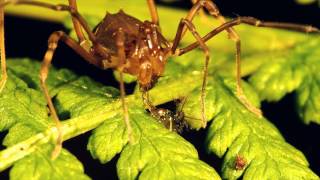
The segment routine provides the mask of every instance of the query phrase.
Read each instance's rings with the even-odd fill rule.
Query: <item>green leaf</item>
[[[219,180],[219,177],[213,169],[198,159],[197,153],[193,146],[176,134],[169,131],[156,122],[137,106],[130,106],[130,122],[133,127],[135,143],[132,145],[127,145],[128,137],[122,114],[107,120],[95,130],[89,140],[88,147],[93,157],[100,160],[101,163],[105,163],[111,160],[117,154],[121,152],[118,164],[118,172],[119,178],[126,179],[132,179],[137,177],[140,171],[139,178],[151,178],[156,175],[165,176],[171,178],[182,178],[187,176],[199,179],[210,179],[210,177],[215,177]],[[101,84],[95,83],[86,78],[79,78],[79,79],[61,88],[57,96],[57,100],[59,104],[60,109],[64,111],[68,109],[71,117],[76,117],[82,114],[90,113],[114,101],[114,89],[102,88]],[[131,155],[139,151],[147,156]],[[172,173],[172,169],[176,169],[176,173]],[[125,159],[130,158],[130,163]],[[159,162],[155,161],[157,158]],[[183,167],[190,167],[187,169]]]
[[[127,145],[127,133],[121,116],[122,110],[118,91],[94,82],[86,77],[79,77],[68,71],[51,69],[48,82],[51,96],[57,95],[55,102],[60,115],[69,120],[63,121],[64,139],[68,139],[98,127],[90,138],[88,148],[93,156],[105,164],[119,152],[118,173],[121,179],[146,178],[150,179],[171,177],[176,178],[210,179],[219,177],[211,167],[199,160],[194,147],[176,134],[169,132],[147,115],[142,109],[141,98],[138,92],[126,99],[130,105],[130,117],[134,132],[135,142]],[[234,179],[243,175],[244,179],[275,179],[291,179],[295,178],[320,179],[308,168],[308,164],[302,153],[286,143],[276,128],[266,120],[257,118],[246,110],[234,95],[235,83],[229,78],[216,76],[216,72],[229,75],[234,73],[234,42],[227,40],[226,33],[222,33],[208,42],[212,56],[206,106],[207,117],[215,119],[209,128],[207,137],[208,151],[213,152],[220,157],[225,155],[222,173],[224,178]],[[266,61],[270,64],[268,70],[274,69],[273,62],[288,73],[280,78],[280,71],[276,72],[276,78],[270,76],[269,80],[283,83],[284,87],[272,95],[274,99],[278,99],[288,92],[298,89],[299,94],[297,98],[301,116],[309,120],[318,117],[318,79],[314,69],[318,69],[317,40],[313,40],[314,36],[284,31],[244,26],[239,26],[237,29],[241,37],[244,62],[255,62],[254,66],[243,66],[245,74],[249,74]],[[0,152],[0,169],[7,167],[23,157],[29,155],[17,163],[19,173],[22,174],[27,164],[18,165],[29,157],[35,162],[42,162],[38,149],[52,142],[52,122],[47,116],[46,104],[39,91],[38,74],[39,64],[23,61],[26,63],[15,63],[16,68],[9,69],[9,80],[6,91],[0,98],[5,98],[0,102],[1,130],[10,129],[4,142],[9,148]],[[194,129],[198,129],[200,84],[202,80],[201,70],[204,57],[202,51],[194,51],[185,56],[170,59],[164,75],[150,92],[153,103],[158,104],[182,97],[187,97],[187,102],[183,110],[187,116],[187,120]],[[142,20],[151,19],[145,1],[95,1],[77,0],[79,9],[92,28],[104,17],[106,9],[114,14],[122,6],[126,12]],[[169,39],[173,38],[180,19],[186,16],[187,12],[159,7],[160,20],[163,33]],[[202,36],[220,24],[216,20],[206,24],[196,18],[194,23]],[[65,173],[68,157],[61,155],[62,164],[50,166],[44,170],[52,173],[52,167],[63,168],[61,172]],[[259,101],[256,95],[248,85],[243,85],[248,98],[258,105]],[[81,165],[74,159],[75,177],[85,177]],[[296,56],[307,57],[307,69],[295,60]],[[182,45],[188,45],[196,40],[189,34],[182,40]],[[265,74],[259,70],[256,77],[257,85]],[[311,64],[315,66],[311,73],[306,73]],[[36,11],[42,17],[50,11],[44,9],[43,14]],[[16,93],[22,103],[15,103]],[[67,3],[61,0],[53,1],[43,0],[48,2]],[[54,12],[54,18],[64,13]],[[239,158],[243,160],[243,169],[238,161]],[[285,54],[295,52],[294,58]],[[44,160],[50,161],[47,151]],[[28,6],[23,8],[20,12],[27,12]],[[269,61],[270,56],[280,60]],[[33,117],[34,113],[40,113],[39,117]],[[27,149],[21,152],[19,147],[23,147]],[[65,13],[64,18],[71,16]]]
[[[57,97],[57,106],[59,111],[63,113],[67,112],[72,117],[77,117],[86,114],[94,112],[98,109],[107,105],[111,103],[119,96],[118,90],[112,87],[106,87],[100,84],[93,81],[87,77],[80,77],[79,79],[69,84],[62,87]],[[112,159],[117,153],[121,152],[122,148],[127,142],[128,135],[125,131],[125,127],[123,123],[123,117],[119,115],[116,117],[108,120],[95,129],[92,135],[89,140],[88,147],[91,153],[94,158],[98,158],[103,163],[105,163]]]
[[[320,83],[318,73],[320,66],[319,60],[320,54],[318,50],[320,46],[320,39],[315,37],[313,39],[297,45],[295,47],[270,58],[268,63],[262,65],[257,71],[253,73],[249,80],[250,82],[259,93],[261,99],[269,101],[277,101],[283,97],[286,94],[296,90],[297,102],[298,111],[303,121],[308,124],[308,123],[313,122],[320,123],[320,96],[318,95]]]
[[[208,129],[207,142],[208,151],[215,153],[220,157],[224,157],[222,172],[222,178],[231,179],[238,179],[241,175],[245,179],[299,179],[303,178],[308,179],[316,179],[320,178],[308,168],[308,162],[302,153],[287,143],[285,141],[277,129],[269,122],[264,118],[259,118],[247,110],[239,101],[230,88],[233,87],[234,82],[216,77],[209,81],[208,88],[206,108],[208,117],[213,117],[213,121]],[[200,112],[199,108],[199,100],[200,87],[190,95],[184,109],[186,116],[191,117]],[[236,160],[238,156],[245,160],[244,167],[239,169],[236,165]]]
[[[119,96],[118,90],[112,87],[106,87],[99,83],[95,82],[89,78],[84,76],[85,77],[80,77],[76,80],[73,81],[66,85],[59,88],[59,92],[56,97],[57,97],[56,105],[57,103],[57,109],[61,114],[66,113],[70,114],[70,117],[77,117],[83,114],[90,113],[94,112],[95,110],[100,108],[113,101]]]
[[[9,129],[9,134],[14,133],[14,134],[21,133],[23,134],[23,131],[12,130],[8,128],[16,129],[15,127],[18,123],[20,127],[23,124],[29,126],[33,129],[34,132],[39,132],[47,128],[50,124],[48,120],[48,114],[45,101],[43,95],[39,92],[32,89],[28,88],[26,84],[15,76],[9,68],[9,78],[5,88],[3,92],[0,96],[1,117],[0,126],[2,131]],[[8,143],[5,139],[5,145],[9,146],[29,137],[30,136],[25,135],[23,136],[13,135]]]
[[[25,108],[24,106],[18,106],[21,105],[15,102],[20,99],[16,99],[14,91],[16,90],[19,92],[24,92],[27,86],[23,81],[18,78],[9,70],[8,73],[8,80],[2,94],[0,94],[0,110],[1,108],[0,115],[0,130],[3,131],[8,129],[18,121],[19,119],[17,115],[20,113],[23,114],[28,117],[29,116],[28,112],[24,112]]]
[[[40,64],[30,60],[25,59],[23,60],[9,60],[8,62],[9,78],[4,90],[0,95],[1,119],[0,123],[1,131],[10,130],[3,141],[3,145],[10,147],[24,141],[45,131],[53,125],[53,121],[48,116],[48,112],[43,93],[37,90],[39,86],[35,80],[35,75],[40,71],[34,71],[33,67],[39,68]],[[34,152],[28,156],[15,163],[10,173],[10,179],[42,179],[48,177],[50,174],[52,179],[73,179],[77,178],[84,179],[89,179],[84,173],[82,165],[72,154],[63,149],[61,153],[55,161],[51,160],[52,145],[50,144],[56,140],[46,144],[41,147],[36,147],[32,144],[22,144],[16,156],[18,157],[28,151],[27,147],[34,149]],[[53,70],[54,77],[48,78],[52,80],[51,87],[54,85],[57,87],[66,82],[71,73],[64,71],[57,71]],[[67,75],[62,78],[61,74]],[[20,80],[18,76],[23,77]]]
[[[319,102],[320,98],[320,90],[319,92],[320,86],[320,81],[319,77],[313,76],[311,81],[306,81],[297,91],[297,105],[299,114],[306,124],[308,124],[311,122],[315,122],[319,124],[320,124],[320,106]]]
[[[187,177],[194,179],[220,179],[217,173],[208,165],[198,159],[197,152],[193,146],[175,133],[170,132],[143,112],[139,111],[139,108],[131,108],[137,110],[132,110],[130,114],[131,123],[133,127],[135,142],[125,147],[120,156],[117,166],[118,174],[120,179],[134,179],[138,177],[141,179],[182,179]]]
[[[21,142],[37,134],[36,130],[40,131],[39,130],[38,124],[37,124],[18,123],[12,126],[9,130],[8,134],[5,137],[2,143],[3,143],[3,145],[8,147],[16,144],[19,142]],[[36,120],[35,123],[37,123]]]
[[[217,83],[221,86],[228,86],[223,89],[224,93],[226,93],[230,96],[236,98],[235,101],[239,101],[236,95],[236,87],[235,78],[226,76],[222,77],[215,77],[218,75],[213,75],[210,79],[210,83],[208,83],[207,88],[206,101],[205,105],[206,109],[206,116],[207,120],[212,120],[216,113],[220,111],[221,105],[222,104],[218,104],[219,99],[217,99],[217,95],[219,94],[219,90],[217,90],[211,84]],[[195,129],[199,129],[202,127],[201,116],[200,96],[201,92],[199,87],[201,86],[199,82],[198,85],[191,93],[186,96],[186,101],[182,108],[186,115],[186,120],[191,128]],[[250,85],[243,81],[242,82],[244,93],[248,99],[255,107],[260,107],[260,101],[256,93]],[[241,107],[243,106],[240,102],[236,103]],[[228,99],[223,99],[226,100]]]
[[[138,78],[134,76],[129,74],[123,73],[123,81],[126,83],[131,83],[136,81],[137,79]],[[113,73],[115,77],[116,80],[120,81],[120,73],[118,71],[114,71]]]
[[[9,67],[15,67],[10,69],[21,79],[26,83],[27,83],[29,88],[35,89],[40,91],[41,90],[40,85],[39,75],[41,63],[35,63],[29,59],[26,58],[22,59],[13,59],[7,62]],[[66,84],[71,81],[75,80],[77,78],[75,74],[72,72],[65,69],[57,70],[54,68],[50,68],[50,72],[48,77],[46,81],[46,83],[50,91],[56,93],[56,91],[51,91],[52,87],[57,88]]]
[[[139,178],[151,178],[158,175],[173,178],[193,177],[196,179],[210,179],[210,177],[214,177],[219,180],[217,173],[209,166],[198,159],[197,153],[194,147],[175,133],[170,132],[152,118],[151,118],[142,110],[136,106],[130,106],[130,122],[133,127],[135,143],[132,145],[127,145],[128,137],[122,114],[107,120],[97,128],[94,131],[88,142],[88,148],[94,158],[98,159],[103,163],[110,161],[116,154],[120,153],[120,158],[118,164],[118,170],[119,178],[126,179],[133,179],[139,175]],[[105,87],[98,83],[96,83],[86,77],[82,77],[60,87],[56,99],[58,109],[60,113],[65,113],[69,114],[71,118],[78,117],[85,114],[93,114],[103,107],[115,101],[119,94],[114,88]],[[132,153],[139,151],[147,156],[141,156],[137,155],[132,158]],[[130,158],[130,163],[125,159]]]
[[[101,163],[106,163],[110,161],[114,156],[122,151],[123,147],[127,144],[128,140],[128,134],[127,134],[125,125],[123,122],[123,117],[117,117],[111,120],[105,122],[97,128],[94,130],[93,134],[89,137],[88,147],[87,147],[91,154],[94,159],[99,159]]]
[[[34,153],[19,161],[15,164],[10,172],[10,180],[28,180],[32,179],[33,180],[53,179],[61,180],[63,179],[68,180],[73,179],[86,180],[90,178],[84,174],[84,170],[82,165],[71,153],[64,149],[61,152],[57,159],[53,160],[50,158],[50,154],[53,148],[48,148],[48,146],[40,148]]]

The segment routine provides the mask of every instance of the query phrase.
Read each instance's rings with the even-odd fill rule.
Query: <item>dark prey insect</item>
[[[151,115],[154,117],[168,129],[171,131],[177,132],[178,133],[182,133],[183,129],[187,127],[187,123],[188,122],[184,121],[184,114],[182,111],[176,112],[163,108],[157,108],[151,111]]]
[[[184,131],[182,130],[188,129],[188,124],[184,117],[186,117],[182,110],[183,110],[183,107],[186,101],[186,98],[181,99],[177,100],[174,102],[181,104],[178,108],[177,106],[175,111],[172,111],[168,109],[162,108],[158,108],[152,107],[150,110],[151,115],[158,120],[158,122],[162,123],[165,127],[171,131],[172,131],[176,132],[180,134]]]
[[[127,129],[130,143],[132,140],[132,134],[127,105],[125,101],[125,92],[123,78],[123,73],[127,73],[136,76],[139,85],[143,95],[143,101],[146,107],[150,110],[154,107],[150,101],[147,94],[149,89],[153,87],[164,70],[168,57],[173,56],[180,56],[193,50],[199,47],[203,50],[205,57],[201,94],[201,112],[202,126],[205,127],[207,122],[205,115],[205,101],[208,67],[210,58],[209,49],[205,42],[221,32],[226,30],[229,34],[229,38],[235,42],[236,46],[236,65],[237,95],[239,99],[246,108],[259,116],[261,115],[260,110],[251,105],[242,91],[240,80],[240,38],[232,27],[243,23],[255,26],[281,28],[307,32],[319,32],[319,30],[313,27],[286,23],[263,22],[251,17],[239,17],[227,22],[220,13],[216,5],[211,0],[200,0],[196,2],[187,14],[185,18],[182,18],[178,26],[174,39],[171,43],[161,34],[156,6],[153,0],[147,0],[151,16],[151,21],[141,21],[127,14],[121,10],[118,13],[112,14],[107,13],[103,20],[99,24],[94,32],[91,31],[84,18],[79,14],[77,9],[76,0],[69,0],[69,5],[54,5],[47,3],[37,1],[23,0],[8,0],[0,3],[1,8],[9,4],[25,4],[43,7],[58,11],[67,11],[71,14],[74,28],[76,32],[78,40],[74,40],[65,33],[61,31],[53,32],[50,36],[48,42],[48,49],[44,56],[41,68],[40,75],[41,86],[45,95],[51,114],[56,124],[59,134],[55,150],[53,152],[54,157],[58,155],[62,146],[62,135],[61,126],[46,85],[46,80],[53,55],[57,47],[58,42],[62,41],[79,54],[88,62],[102,69],[112,68],[120,72],[120,88],[124,119]],[[205,8],[211,16],[218,19],[222,24],[203,37],[200,36],[192,22],[198,11]],[[196,41],[187,47],[181,48],[177,48],[187,29],[191,32]],[[2,70],[2,85],[5,83],[6,74]]]

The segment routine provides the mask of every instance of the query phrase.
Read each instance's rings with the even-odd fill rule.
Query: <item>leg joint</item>
[[[51,8],[57,11],[70,11],[70,7],[66,5],[62,4],[56,4],[58,5],[54,5],[50,6],[53,7]]]
[[[221,16],[220,15],[220,13],[217,6],[211,1],[207,0],[201,0],[200,4],[203,8],[204,7],[208,10],[209,14],[210,14],[215,17]]]
[[[72,15],[74,15],[78,14],[78,12],[76,8],[69,6],[69,10]]]
[[[57,43],[61,37],[65,36],[65,33],[62,31],[57,31],[53,32],[50,36],[48,40],[48,49],[56,49],[57,45]]]
[[[195,32],[195,27],[191,21],[187,19],[183,18],[182,20],[181,18],[181,22],[186,25],[191,32]]]

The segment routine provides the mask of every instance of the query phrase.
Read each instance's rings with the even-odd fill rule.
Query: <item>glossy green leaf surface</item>
[[[320,41],[318,37],[300,44],[298,44],[293,48],[279,54],[273,57],[269,57],[269,63],[264,64],[253,73],[249,80],[258,92],[260,97],[268,101],[277,101],[288,93],[295,91],[297,108],[302,120],[306,123],[314,122],[319,123],[320,121],[320,109],[319,82],[319,74],[318,70],[320,67],[319,59],[320,55],[318,50],[320,46]]]
[[[103,164],[108,162],[119,154],[117,169],[118,179],[221,179],[236,179],[240,177],[244,179],[320,179],[310,168],[307,160],[299,150],[287,143],[275,126],[266,119],[255,116],[243,106],[236,95],[234,42],[229,40],[226,33],[222,33],[208,42],[211,58],[206,96],[206,115],[208,122],[206,139],[202,140],[208,151],[223,159],[222,169],[214,169],[199,158],[195,147],[181,136],[166,129],[145,111],[141,101],[141,95],[138,89],[133,94],[126,97],[129,107],[130,124],[133,128],[133,142],[128,144],[128,132],[123,120],[123,112],[117,88],[105,86],[85,76],[79,76],[66,69],[58,70],[51,68],[48,79],[48,85],[60,117],[63,121],[63,136],[65,141],[93,129],[87,148],[92,157]],[[71,153],[64,149],[58,158],[52,162],[50,158],[51,147],[55,139],[56,130],[47,110],[46,103],[39,85],[39,62],[25,59],[17,61],[9,60],[9,79],[4,91],[0,95],[0,131],[9,131],[2,143],[9,148],[0,151],[0,171],[13,165],[10,175],[12,179],[45,179],[50,175],[55,179],[89,179],[84,173],[83,166]],[[298,112],[305,123],[314,122],[319,123],[320,118],[319,73],[319,36],[315,35],[241,25],[236,28],[241,38],[242,48],[242,75],[250,75],[248,83],[242,82],[245,94],[252,104],[259,107],[260,100],[277,101],[287,94],[295,91]],[[194,131],[201,129],[200,99],[204,56],[202,50],[196,50],[179,57],[169,58],[165,72],[156,85],[150,92],[152,102],[157,105],[178,99],[186,99],[186,103],[177,105],[184,113],[190,128]],[[95,27],[108,12],[115,13],[121,9],[141,20],[151,19],[145,1],[134,1],[130,0],[116,1],[107,0],[90,2],[85,0],[78,0],[78,6],[80,12],[88,22],[91,28]],[[170,42],[175,34],[180,19],[186,16],[186,11],[159,7],[161,29]],[[197,29],[202,36],[220,24],[209,17],[210,23],[203,22],[197,17],[194,21]],[[196,40],[188,33],[182,41],[181,48]],[[61,13],[66,27],[72,29],[70,17],[67,13]],[[58,0],[49,2],[65,3],[65,1]],[[241,165],[239,158],[243,161]]]
[[[8,130],[8,133],[2,142],[4,146],[11,147],[32,137],[44,131],[48,128],[53,125],[53,121],[48,116],[48,112],[43,94],[37,90],[38,86],[36,81],[32,81],[37,73],[31,69],[39,67],[39,63],[25,59],[23,60],[13,60],[9,61],[9,79],[4,90],[0,96],[1,108],[1,131]],[[28,151],[27,149],[34,149],[34,151],[24,158],[16,162],[10,172],[10,179],[45,179],[49,177],[52,179],[89,179],[84,173],[82,164],[70,153],[66,150],[63,149],[62,152],[58,158],[54,160],[51,159],[52,145],[53,141],[40,147],[32,144],[24,144],[20,147],[18,152],[13,155],[17,157],[24,156],[24,153]],[[58,87],[60,82],[56,79],[63,79],[67,82],[67,78],[62,78],[58,74],[62,74],[65,72],[58,72],[53,70],[53,74],[58,76],[52,76],[51,80],[55,78],[54,83]],[[28,74],[23,74],[22,72],[31,72]],[[5,157],[7,156],[0,153],[0,156]]]
[[[307,168],[308,163],[302,153],[287,143],[285,141],[277,129],[269,122],[263,118],[259,118],[247,110],[243,105],[239,104],[239,100],[230,92],[230,81],[223,80],[218,78],[208,86],[209,91],[208,93],[207,102],[212,108],[213,121],[208,130],[207,142],[208,150],[216,154],[221,157],[224,156],[224,161],[222,169],[222,178],[235,179],[241,176],[246,179],[293,179],[298,178],[316,179],[317,177],[314,173]],[[236,169],[236,156],[242,157],[246,162],[243,169]]]
[[[13,167],[10,173],[10,179],[15,180],[27,180],[34,179],[32,180],[55,179],[63,179],[68,180],[73,179],[86,180],[91,179],[87,175],[83,174],[84,170],[82,165],[76,157],[69,152],[67,150],[63,149],[58,158],[54,160],[51,159],[49,155],[52,149],[46,147],[36,150],[38,151],[17,162]]]

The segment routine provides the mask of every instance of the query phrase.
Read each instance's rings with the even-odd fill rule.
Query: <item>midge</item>
[[[77,35],[77,40],[73,39],[63,32],[59,31],[53,32],[50,36],[48,42],[48,49],[44,56],[40,72],[40,76],[41,86],[45,95],[50,111],[59,132],[55,149],[53,152],[53,158],[58,155],[62,146],[61,126],[46,85],[46,80],[53,55],[57,47],[58,41],[62,41],[75,51],[91,64],[102,69],[112,68],[120,72],[120,88],[124,119],[127,129],[130,143],[132,140],[132,131],[129,119],[128,109],[125,99],[125,92],[123,78],[123,72],[136,76],[142,94],[142,98],[145,105],[152,113],[159,113],[149,100],[148,95],[148,90],[154,86],[158,79],[164,71],[168,57],[173,56],[180,56],[193,50],[200,47],[204,53],[204,63],[201,96],[201,112],[202,126],[206,128],[205,105],[206,87],[208,71],[208,65],[210,60],[209,49],[205,42],[221,32],[227,30],[229,38],[235,42],[235,47],[237,94],[238,98],[247,109],[261,117],[261,111],[253,106],[249,102],[243,93],[240,82],[240,38],[232,27],[243,23],[255,26],[280,28],[306,32],[320,32],[317,28],[308,26],[285,23],[263,22],[251,17],[241,17],[228,21],[221,15],[216,5],[210,0],[197,0],[185,17],[181,19],[172,42],[166,39],[161,33],[157,11],[155,4],[153,0],[146,0],[150,11],[151,21],[141,21],[127,14],[121,10],[117,13],[113,14],[107,14],[103,20],[98,24],[94,31],[91,30],[83,17],[79,14],[77,9],[76,0],[68,0],[70,5],[54,5],[38,1],[24,0],[8,0],[0,2],[0,9],[9,4],[14,4],[19,5],[24,4],[43,7],[58,11],[68,11],[72,17],[74,29]],[[209,32],[202,38],[191,21],[203,7],[210,13],[209,14],[220,21],[221,25]],[[177,47],[187,30],[191,32],[195,39],[195,42],[183,48]],[[2,77],[0,88],[4,87],[6,80],[5,61],[2,57]],[[4,54],[4,46],[2,46],[1,53]],[[0,23],[3,27],[3,19]],[[157,118],[160,114],[154,114]],[[169,116],[164,114],[165,118]]]

